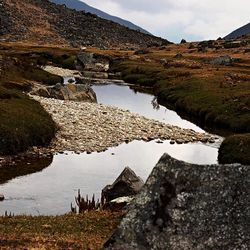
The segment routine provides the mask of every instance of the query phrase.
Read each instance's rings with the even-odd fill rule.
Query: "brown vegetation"
[[[100,211],[102,212],[93,211],[83,214],[71,214],[60,216],[44,216],[34,217],[30,216],[0,217],[0,249],[94,249],[101,249],[103,245],[110,237],[123,216],[123,212],[118,212]]]

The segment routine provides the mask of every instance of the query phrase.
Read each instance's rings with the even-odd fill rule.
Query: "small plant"
[[[11,218],[15,216],[13,212],[13,215],[10,211],[9,213],[9,215],[7,211],[5,211],[5,215],[4,216],[8,218]]]
[[[77,207],[72,205],[72,202],[71,205],[71,212],[74,213],[83,213],[87,211],[96,210],[101,208],[103,204],[100,203],[99,198],[96,202],[95,197],[94,193],[91,200],[90,200],[87,194],[85,199],[83,196],[82,198],[80,191],[81,190],[78,190],[78,194],[76,198],[75,196],[75,200]],[[78,210],[77,208],[78,206]]]

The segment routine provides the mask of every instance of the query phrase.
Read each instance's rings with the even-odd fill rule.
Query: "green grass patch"
[[[219,154],[218,159],[221,164],[242,163],[240,164],[246,165],[250,165],[250,134],[249,133],[247,134],[234,135],[226,138],[223,142],[219,150]]]
[[[27,96],[18,92],[19,91],[8,90],[0,86],[0,154],[13,154],[24,151],[31,146],[45,146],[49,144],[51,140],[54,136],[56,131],[56,126],[51,117],[41,106],[38,102],[32,100]]]
[[[165,68],[159,63],[153,61],[149,62],[135,61],[124,61],[113,67],[113,71],[122,71],[122,78],[127,82],[142,86],[151,87],[155,90],[155,94],[158,95],[160,104],[167,106],[171,105],[176,111],[190,116],[191,120],[202,126],[217,129],[227,130],[234,133],[241,133],[250,132],[250,103],[249,99],[250,93],[249,82],[239,82],[235,85],[225,84],[224,73],[215,71],[213,75],[211,74],[207,77],[198,76],[204,72],[199,69],[175,68],[176,67]]]

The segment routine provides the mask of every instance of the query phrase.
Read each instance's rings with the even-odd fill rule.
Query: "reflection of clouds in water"
[[[105,152],[99,153],[95,153],[88,155],[85,153],[78,155],[69,153],[69,155],[58,155],[54,157],[54,160],[50,167],[46,168],[42,172],[13,180],[2,187],[1,191],[9,197],[33,197],[35,200],[30,200],[18,199],[2,203],[0,209],[0,214],[6,210],[16,213],[28,213],[37,214],[37,211],[42,214],[55,214],[68,212],[70,203],[73,202],[77,191],[80,187],[82,194],[94,194],[99,198],[101,189],[108,184],[111,184],[126,166],[130,166],[139,176],[146,180],[152,169],[165,152],[176,158],[192,163],[203,164],[201,163],[212,164],[216,163],[217,159],[218,149],[200,144],[170,145],[168,141],[158,145],[155,141],[148,142],[138,141],[134,141],[128,144],[123,144],[115,148],[112,148]]]
[[[95,195],[100,198],[100,192],[107,184],[111,184],[126,166],[130,167],[141,177],[146,180],[155,165],[163,154],[167,152],[174,158],[192,163],[203,164],[213,164],[217,163],[217,159],[218,149],[214,147],[205,145],[200,143],[180,145],[170,145],[168,141],[158,145],[155,141],[148,142],[138,141],[134,141],[128,144],[123,144],[115,148],[111,148],[105,152],[88,154],[84,153],[79,155],[69,153],[69,155],[58,155],[54,157],[52,165],[41,172],[15,179],[1,186],[1,192],[8,197],[17,197],[18,199],[8,201],[1,203],[0,210],[0,215],[6,210],[19,214],[21,213],[44,214],[62,214],[70,211],[70,203],[74,201],[74,197],[79,188],[83,194]],[[175,125],[200,131],[203,131],[193,124],[180,118],[176,113],[162,106],[158,109],[153,109],[152,102],[152,95],[144,94],[137,92],[137,95],[127,87],[112,85],[106,86],[94,86],[98,99],[102,103],[112,105],[155,119]],[[34,200],[21,199],[21,197],[33,197]]]
[[[167,123],[185,128],[189,128],[199,132],[203,132],[203,130],[194,124],[186,120],[183,120],[177,113],[166,108],[160,105],[156,110],[152,104],[152,100],[153,96],[149,94],[141,93],[139,92],[135,93],[133,89],[131,89],[127,86],[120,86],[111,84],[104,86],[94,86],[92,87],[96,94],[98,99],[99,103],[110,105],[125,109],[130,111],[144,116],[148,118],[155,119]]]

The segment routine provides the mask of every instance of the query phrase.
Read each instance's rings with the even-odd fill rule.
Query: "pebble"
[[[39,101],[44,108],[49,113],[60,128],[48,149],[36,149],[45,152],[57,152],[72,151],[78,154],[82,152],[101,152],[107,150],[108,148],[117,146],[125,142],[128,143],[134,140],[141,140],[148,141],[158,139],[158,143],[164,140],[170,140],[170,144],[194,142],[215,141],[214,137],[209,134],[196,132],[190,129],[184,129],[154,120],[146,118],[137,114],[111,106],[107,106],[102,104],[68,101],[32,96],[35,100]]]

